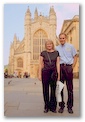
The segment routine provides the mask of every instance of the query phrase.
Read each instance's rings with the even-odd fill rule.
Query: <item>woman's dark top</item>
[[[40,55],[41,56],[43,57],[44,65],[43,71],[44,70],[55,69],[56,67],[56,63],[58,55],[59,57],[59,52],[57,51],[52,52],[42,51]],[[49,54],[49,56],[51,60],[51,65],[48,58],[48,56]],[[48,55],[47,54],[48,52]]]

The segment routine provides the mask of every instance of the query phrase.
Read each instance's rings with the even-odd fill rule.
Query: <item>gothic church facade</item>
[[[40,52],[44,50],[45,48],[45,42],[47,39],[51,39],[54,43],[55,46],[57,42],[56,31],[57,24],[56,26],[57,21],[56,18],[56,14],[53,7],[51,7],[49,11],[49,16],[46,17],[40,14],[39,16],[38,14],[37,7],[35,10],[34,15],[34,19],[31,18],[31,13],[29,7],[27,10],[25,14],[24,26],[24,30],[25,30],[24,36],[22,41],[19,40],[15,34],[13,42],[10,47],[9,65],[9,74],[13,74],[15,71],[19,77],[20,73],[23,76],[26,71],[29,75],[30,73],[30,77],[36,78],[37,76],[38,71],[39,59]]]

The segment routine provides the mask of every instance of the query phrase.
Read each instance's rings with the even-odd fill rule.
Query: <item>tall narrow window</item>
[[[45,42],[47,39],[47,34],[44,32],[46,31],[44,31],[40,29],[41,30],[36,31],[33,38],[33,60],[39,60],[39,58],[40,52],[44,50],[45,48]]]

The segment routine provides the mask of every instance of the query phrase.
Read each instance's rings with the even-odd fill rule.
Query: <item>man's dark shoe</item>
[[[61,107],[58,111],[59,113],[63,113],[64,109],[62,108]]]
[[[73,114],[73,112],[72,108],[68,108],[68,112],[71,114]]]
[[[49,110],[53,112],[53,113],[57,113],[57,111],[55,110]]]
[[[48,111],[48,109],[44,109],[44,113],[47,113]]]

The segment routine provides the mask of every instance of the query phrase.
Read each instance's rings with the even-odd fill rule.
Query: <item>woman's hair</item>
[[[51,43],[52,45],[52,49],[54,49],[54,44],[52,40],[50,39],[48,39],[45,43],[45,47],[47,50],[47,43]]]

